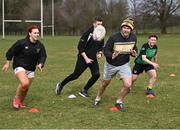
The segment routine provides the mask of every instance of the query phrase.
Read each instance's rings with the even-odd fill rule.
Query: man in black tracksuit
[[[56,86],[55,92],[57,96],[60,95],[63,88],[67,83],[78,78],[88,67],[91,71],[91,74],[92,76],[88,81],[83,90],[79,92],[80,95],[84,97],[88,97],[88,91],[90,88],[98,79],[100,77],[99,66],[97,59],[97,57],[101,58],[102,54],[102,50],[104,45],[104,40],[100,41],[95,41],[92,36],[92,35],[94,28],[98,26],[98,25],[102,25],[102,19],[99,17],[95,17],[93,24],[86,32],[84,32],[80,39],[78,46],[78,50],[79,52],[77,56],[77,60],[74,72],[67,77],[61,82],[59,82]]]

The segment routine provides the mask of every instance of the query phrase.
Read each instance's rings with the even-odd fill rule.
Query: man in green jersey
[[[143,45],[141,49],[139,54],[135,60],[135,64],[132,71],[133,74],[132,79],[132,83],[134,83],[138,78],[139,74],[140,74],[144,71],[148,74],[149,78],[149,80],[147,88],[145,92],[148,98],[154,98],[155,96],[154,91],[152,89],[155,83],[157,77],[157,73],[156,71],[158,67],[159,69],[159,64],[157,64],[157,52],[158,48],[156,44],[158,39],[159,38],[155,35],[149,35],[148,40],[148,42],[144,44]]]

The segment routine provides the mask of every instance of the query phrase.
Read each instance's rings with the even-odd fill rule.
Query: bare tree
[[[158,18],[160,22],[161,33],[164,34],[168,33],[167,32],[166,28],[167,26],[167,21],[170,16],[175,14],[176,12],[180,7],[180,1],[178,0],[144,0],[146,1],[141,1],[139,8],[141,8],[142,12],[142,14],[144,14],[154,16]]]
[[[93,17],[96,15],[100,15],[102,14],[100,10],[100,0],[91,0],[91,2],[90,2],[86,0],[74,0],[72,1],[63,1],[60,7],[59,6],[58,14],[61,19],[61,26],[63,25],[63,28],[67,31],[72,35],[76,35],[83,31],[90,25],[91,25]]]
[[[109,0],[107,4],[106,2],[106,5],[103,6],[106,7],[104,12],[106,13],[105,16],[105,20],[104,20],[106,25],[107,25],[108,30],[112,31],[110,32],[117,31],[119,29],[121,21],[126,17],[127,17],[128,11],[128,5],[126,0]]]
[[[130,6],[130,14],[133,19],[134,19],[134,23],[137,24],[138,22],[138,18],[137,20],[139,13],[138,15],[139,9],[137,6],[138,6],[139,0],[129,0],[130,4],[129,2]],[[136,27],[136,29],[136,35],[138,32]]]

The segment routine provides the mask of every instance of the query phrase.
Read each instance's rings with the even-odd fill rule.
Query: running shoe
[[[55,90],[56,97],[57,96],[59,96],[60,95],[63,88],[64,87],[60,84],[62,83],[57,83]]]

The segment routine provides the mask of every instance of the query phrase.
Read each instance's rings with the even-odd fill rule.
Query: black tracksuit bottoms
[[[62,86],[64,86],[69,82],[75,80],[89,67],[92,76],[91,77],[88,81],[84,88],[84,90],[88,91],[92,86],[98,79],[100,77],[99,66],[98,61],[96,60],[91,64],[86,64],[85,60],[84,59],[84,58],[79,55],[78,54],[77,62],[76,60],[76,65],[74,71],[74,72],[64,79],[61,83]]]

